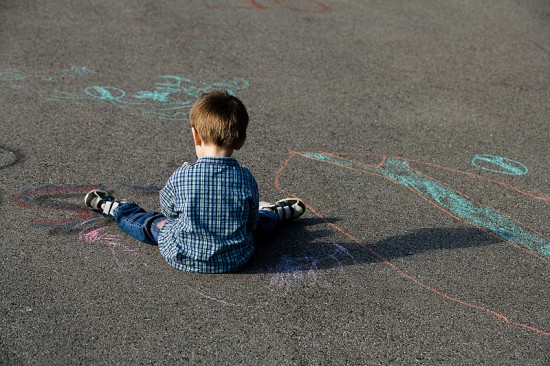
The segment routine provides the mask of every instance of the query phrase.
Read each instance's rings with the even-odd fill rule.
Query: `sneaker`
[[[302,200],[295,198],[287,198],[280,200],[273,204],[266,202],[260,202],[260,209],[268,209],[274,211],[278,216],[280,221],[284,221],[282,222],[293,220],[299,217],[306,211],[306,207]]]
[[[107,192],[99,189],[94,189],[86,194],[84,201],[87,207],[94,211],[103,215],[109,218],[115,218],[112,214],[113,210],[121,203],[117,200]]]

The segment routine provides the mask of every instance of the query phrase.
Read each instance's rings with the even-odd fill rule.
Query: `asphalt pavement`
[[[0,192],[0,365],[142,364],[271,365],[550,365],[550,188],[550,2],[543,0],[438,1],[434,0],[144,0],[43,1],[0,0]],[[196,160],[187,118],[190,106],[204,91],[226,89],[245,102],[251,118],[246,145],[234,156],[255,174],[263,200],[273,201],[289,195],[302,197],[308,206],[307,214],[258,246],[252,261],[239,273],[218,275],[189,274],[166,265],[156,247],[138,243],[107,221],[85,209],[82,198],[89,189],[101,187],[150,209],[159,209],[158,191],[178,165]]]

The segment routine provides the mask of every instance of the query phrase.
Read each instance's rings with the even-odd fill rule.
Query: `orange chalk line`
[[[432,287],[415,278],[402,270],[367,244],[337,225],[329,221],[318,211],[309,204],[307,204],[307,209],[314,213],[320,219],[328,225],[365,249],[380,260],[387,266],[396,272],[401,276],[430,292],[445,299],[462,305],[470,308],[488,313],[494,316],[498,319],[506,323],[529,330],[541,335],[550,336],[550,332],[522,323],[514,321],[500,313],[482,306],[476,305],[459,299]],[[311,159],[311,158],[301,155],[300,152],[293,151],[288,154],[286,159],[276,172],[275,177],[275,188],[288,196],[288,192],[280,186],[280,177],[282,173],[286,168],[291,159],[296,156],[300,156]],[[346,168],[363,173],[367,173],[379,176],[397,184],[394,180],[377,173],[369,172],[351,167],[347,167],[325,161],[327,163]],[[446,210],[442,210],[455,218],[457,217]],[[422,196],[420,196],[435,206],[442,209]],[[414,192],[418,193],[411,188],[407,187]],[[497,236],[500,240],[505,240]],[[321,153],[327,154],[325,151]],[[336,154],[328,154],[334,156]],[[383,162],[386,160],[384,156]]]

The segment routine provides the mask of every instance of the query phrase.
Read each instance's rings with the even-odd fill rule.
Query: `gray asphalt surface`
[[[434,1],[268,0],[43,1],[1,0],[0,5],[0,261],[0,364],[26,365],[123,364],[364,365],[548,365],[550,361],[549,219],[550,97],[550,2],[543,0]],[[152,209],[158,209],[158,189],[180,163],[196,160],[186,117],[189,105],[205,90],[227,88],[245,102],[251,116],[248,142],[235,156],[255,173],[264,200],[276,200],[287,194],[302,196],[310,208],[308,214],[259,247],[251,264],[238,274],[198,275],[175,271],[164,262],[156,248],[135,242],[110,223],[82,209],[83,194],[98,185]],[[325,152],[315,159],[306,152]]]

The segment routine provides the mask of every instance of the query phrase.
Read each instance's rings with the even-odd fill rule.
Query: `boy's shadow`
[[[304,218],[288,225],[273,237],[256,243],[256,250],[251,260],[241,271],[241,273],[291,273],[324,269],[341,268],[362,263],[368,263],[381,262],[380,258],[363,246],[351,243],[327,242],[326,237],[334,237],[337,233],[328,227],[324,221],[318,218]],[[396,258],[409,256],[435,250],[447,250],[489,245],[501,242],[502,240],[473,227],[443,228],[421,228],[402,235],[393,236],[373,243],[365,243],[381,256],[389,260]],[[326,221],[333,223],[338,220],[333,218]]]

